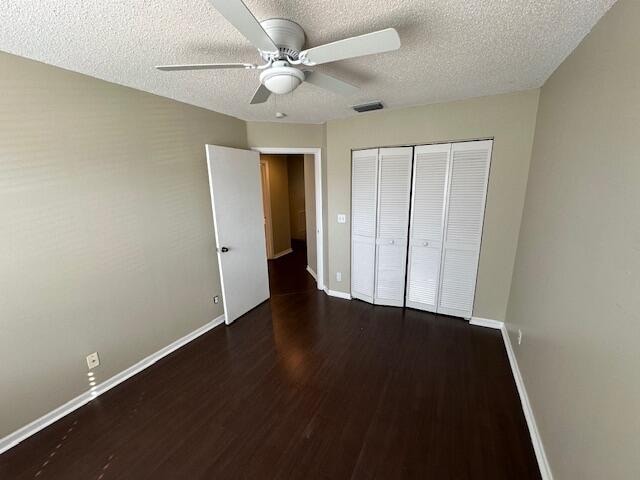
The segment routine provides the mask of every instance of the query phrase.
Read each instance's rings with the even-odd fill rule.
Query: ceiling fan
[[[157,69],[165,71],[227,69],[252,69],[261,70],[260,79],[261,84],[256,90],[250,103],[257,104],[266,102],[271,94],[288,94],[295,90],[301,83],[306,82],[339,94],[348,95],[359,91],[358,87],[317,71],[310,71],[308,67],[341,60],[396,50],[401,45],[397,30],[390,28],[302,50],[305,43],[305,33],[301,26],[291,20],[279,18],[270,19],[259,22],[241,0],[209,0],[212,5],[242,34],[257,48],[264,64],[238,63],[194,64],[156,66]]]

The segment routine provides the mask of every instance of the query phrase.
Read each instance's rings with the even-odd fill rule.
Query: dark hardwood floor
[[[306,246],[306,242],[299,240],[291,240],[293,252],[275,260],[268,260],[269,277],[269,281],[271,296],[285,295],[307,291],[314,291],[317,287],[316,281],[313,278],[306,270],[307,263]]]
[[[273,297],[228,327],[216,328],[0,456],[0,479],[268,479],[368,479],[540,479],[536,460],[500,333],[449,317],[332,298],[318,291],[305,269],[306,257],[298,251],[269,263]]]

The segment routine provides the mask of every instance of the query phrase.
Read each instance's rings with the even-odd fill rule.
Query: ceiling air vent
[[[356,112],[361,113],[370,111],[375,110],[383,109],[384,108],[381,102],[377,101],[376,102],[372,102],[358,105],[351,106]]]

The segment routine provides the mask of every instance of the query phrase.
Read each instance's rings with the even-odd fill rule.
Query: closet
[[[472,315],[492,144],[492,140],[393,148],[370,149],[352,152],[352,297],[380,305],[403,306],[468,318]]]

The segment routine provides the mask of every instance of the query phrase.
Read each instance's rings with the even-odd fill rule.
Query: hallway
[[[277,259],[273,260],[268,260],[269,281],[271,297],[314,290],[317,288],[315,279],[311,275],[306,269],[307,265],[306,242],[292,239],[291,244],[293,252]]]

